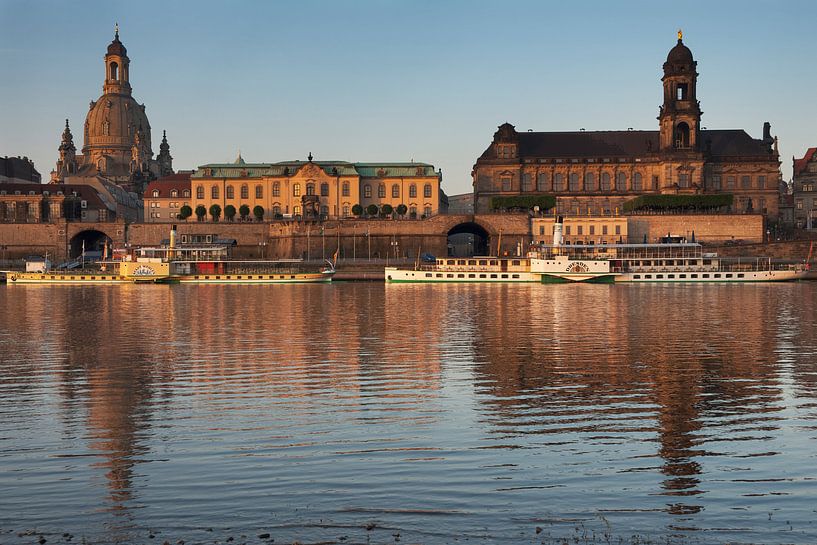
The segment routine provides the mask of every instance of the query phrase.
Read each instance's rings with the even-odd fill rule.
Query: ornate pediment
[[[321,168],[313,163],[308,163],[302,167],[298,173],[302,176],[312,178],[321,176],[325,174]]]

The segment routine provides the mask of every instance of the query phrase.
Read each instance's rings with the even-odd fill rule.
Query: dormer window
[[[159,191],[157,190],[153,190],[152,195],[154,198],[158,198],[159,196]]]
[[[170,196],[174,198],[178,197],[178,191],[174,189],[175,190],[171,190],[171,192]]]
[[[497,146],[497,157],[505,159],[516,158],[516,149],[515,145],[511,144],[502,144]]]

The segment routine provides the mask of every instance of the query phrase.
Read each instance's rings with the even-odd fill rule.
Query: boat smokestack
[[[176,246],[176,241],[177,227],[174,223],[171,227],[169,243],[169,248],[174,249]]]
[[[560,246],[563,241],[563,216],[557,216],[556,221],[553,227],[553,246]]]

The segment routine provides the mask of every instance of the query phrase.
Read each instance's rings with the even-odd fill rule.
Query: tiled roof
[[[817,152],[817,148],[809,148],[806,152],[803,158],[798,159],[794,159],[793,170],[793,175],[797,176],[803,172],[806,168],[809,162],[813,159],[815,152]]]
[[[164,177],[149,183],[144,193],[145,198],[153,198],[153,191],[159,191],[159,198],[169,198],[171,195],[171,191],[175,189],[179,192],[181,198],[183,190],[191,190],[191,178],[192,172],[182,172]]]
[[[622,131],[529,132],[517,133],[520,158],[595,158],[602,157],[619,158],[640,157],[659,151],[659,131],[631,131]],[[733,130],[701,130],[700,135],[700,149],[709,155],[715,157],[738,156],[770,156],[770,146],[761,140],[754,139],[742,129]],[[494,159],[492,150],[490,146],[482,155],[480,159]]]
[[[27,158],[13,157],[0,157],[0,176],[4,176],[10,178],[16,178],[31,181],[36,183],[40,183],[41,177],[31,161]]]

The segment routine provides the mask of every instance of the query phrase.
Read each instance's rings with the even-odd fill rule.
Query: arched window
[[[411,205],[409,208],[409,214],[411,218],[416,218],[417,214],[417,209],[416,205]]]
[[[243,199],[249,199],[249,195],[248,186],[245,184],[241,186],[240,191],[240,198]]]
[[[259,185],[255,185],[255,199],[259,199],[263,198],[263,186]]]
[[[409,197],[412,198],[416,198],[417,196],[417,189],[415,184],[411,184],[409,187]]]
[[[226,198],[229,199],[234,199],[234,188],[231,184],[226,187]]]
[[[371,198],[372,196],[372,189],[371,185],[367,184],[365,185],[364,186],[364,198]]]
[[[197,186],[196,189],[196,198],[202,200],[200,199],[204,199],[204,187],[202,186]]]
[[[395,198],[399,198],[400,194],[400,189],[398,184],[393,184],[392,187],[392,197]]]
[[[119,78],[118,68],[119,68],[117,63],[115,62],[111,62],[110,65],[110,79],[114,80],[118,80]]]
[[[595,178],[594,174],[591,172],[587,172],[585,176],[584,187],[584,191],[596,191],[596,187]]]
[[[293,207],[293,212],[294,216],[300,216],[301,212],[301,207],[297,205]],[[298,185],[300,184],[295,184]]]
[[[348,204],[344,204],[342,210],[343,216],[345,217],[349,217],[350,215],[350,207]]]
[[[272,209],[273,218],[277,218],[281,216],[281,207],[279,203],[274,203]]]
[[[574,192],[579,192],[579,175],[576,173],[571,173],[569,177],[569,191]]]
[[[342,184],[342,196],[346,197],[350,196],[350,185],[348,181],[344,181]]]
[[[308,182],[306,186],[306,195],[309,196],[315,195],[315,184],[311,182]]]
[[[430,184],[425,184],[424,189],[424,197],[427,198],[431,198],[432,196],[432,185]]]
[[[274,182],[273,185],[273,197],[280,197],[280,182]]]
[[[159,191],[157,190],[153,190],[152,195],[154,198],[158,198],[159,196]]]
[[[321,216],[326,217],[327,217],[329,213],[329,209],[328,206],[324,205],[325,206],[321,206]]]
[[[430,217],[432,214],[432,209],[431,205],[427,204],[424,207],[424,214],[426,217]]]
[[[321,184],[321,196],[326,197],[330,196],[329,195],[329,184],[325,182],[324,182],[322,183]]]
[[[623,172],[618,172],[616,176],[616,191],[620,191],[622,192],[626,191],[626,174]]]
[[[385,198],[386,194],[386,191],[385,184],[381,183],[378,187],[378,197],[381,198]]]
[[[689,126],[684,122],[682,122],[677,125],[675,133],[675,148],[688,148],[690,144],[690,131]]]
[[[218,199],[219,197],[219,187],[214,185],[211,189],[211,198],[214,199]]]
[[[537,177],[537,191],[543,192],[548,190],[547,186],[548,182],[548,174],[544,172],[540,172]]]
[[[300,184],[296,182],[293,186],[293,196],[296,197],[300,197],[301,195],[301,191]]]
[[[641,173],[637,172],[633,174],[632,186],[632,190],[635,191],[641,191],[643,187],[642,178],[642,177]]]
[[[174,189],[172,191],[171,189],[170,195],[173,199],[174,198],[178,197],[178,190]]]
[[[611,178],[609,173],[605,172],[601,174],[601,191],[606,192],[611,191]]]
[[[554,176],[553,187],[554,192],[561,192],[565,190],[564,183],[564,176],[560,173],[556,173]]]

